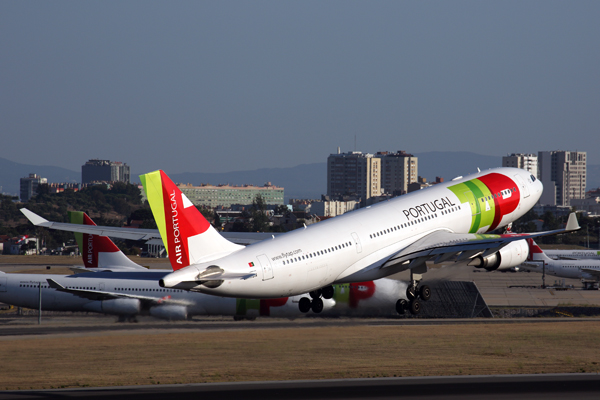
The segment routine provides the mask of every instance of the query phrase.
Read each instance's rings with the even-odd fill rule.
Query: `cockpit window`
[[[536,178],[532,175],[530,175],[532,182],[535,182],[536,180]]]

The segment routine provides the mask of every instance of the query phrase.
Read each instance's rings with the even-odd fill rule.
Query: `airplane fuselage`
[[[522,264],[522,269],[540,273],[544,272],[548,275],[564,278],[594,280],[600,280],[600,260],[539,260],[537,261],[528,261]],[[595,274],[590,272],[595,270]]]
[[[170,274],[164,278],[163,285],[217,295],[254,298],[284,297],[302,294],[334,283],[355,282],[379,279],[410,267],[404,265],[381,268],[390,257],[417,240],[436,231],[459,233],[484,233],[511,223],[526,213],[539,200],[543,185],[524,170],[508,168],[498,168],[469,176],[405,195],[282,235],[250,246],[218,259],[194,264]],[[225,280],[220,286],[213,288],[193,283],[196,276],[210,266],[216,266],[230,272],[254,274],[253,278]]]
[[[119,315],[135,315],[146,314],[167,319],[183,319],[196,315],[209,316],[213,315],[251,318],[259,316],[267,316],[293,318],[305,315],[298,310],[298,302],[302,296],[260,300],[213,296],[179,289],[161,288],[157,281],[168,272],[162,272],[90,272],[71,275],[23,274],[10,274],[0,273],[0,302],[16,306],[37,309],[39,305],[41,284],[42,311],[53,311],[95,312]],[[326,301],[322,315],[327,316],[339,315],[358,316],[394,315],[396,300],[403,295],[407,284],[394,280],[384,279],[377,282],[337,285],[334,298]],[[85,291],[98,291],[131,295],[133,298],[120,298],[116,301],[96,300],[57,290],[50,287],[46,280],[50,278],[66,288]],[[181,304],[160,304],[161,298],[177,301]],[[152,302],[140,300],[133,297],[155,298]]]

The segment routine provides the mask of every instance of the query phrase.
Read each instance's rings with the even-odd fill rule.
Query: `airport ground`
[[[196,318],[191,321],[172,323],[142,318],[138,324],[119,324],[114,317],[93,315],[45,315],[41,326],[37,325],[37,315],[18,316],[14,314],[0,314],[0,390],[190,383],[398,377],[423,376],[571,373],[600,373],[600,319],[594,317],[578,318],[564,315],[553,318],[517,318],[456,320],[394,319],[333,319],[301,318],[291,321],[260,318],[255,321],[235,322],[228,318]],[[600,307],[599,291],[540,289],[541,275],[533,273],[476,273],[472,267],[460,266],[455,268],[434,268],[426,278],[434,279],[474,280],[491,307],[552,307],[556,305],[579,305],[593,308]],[[31,260],[18,266],[2,256],[0,270],[7,272],[32,272],[67,273],[69,262],[58,260],[47,270],[48,261],[38,263]],[[164,260],[147,260],[154,267],[165,267]],[[574,284],[579,288],[581,283],[565,281],[565,285]]]

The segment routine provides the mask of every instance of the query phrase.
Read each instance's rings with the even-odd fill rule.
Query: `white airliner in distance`
[[[557,277],[600,281],[600,260],[580,259],[582,260],[555,260],[548,257],[545,253],[532,239],[528,239],[529,249],[529,255],[527,259],[520,267],[526,270],[542,273],[545,269],[545,274],[553,275]]]
[[[150,270],[135,263],[122,253],[108,237],[75,233],[85,267],[72,267],[76,275],[14,274],[0,273],[0,301],[11,305],[38,309],[40,284],[42,288],[42,311],[88,311],[116,315],[123,319],[143,315],[151,315],[158,318],[178,320],[201,315],[215,315],[232,316],[236,319],[254,318],[258,316],[270,316],[292,318],[303,316],[298,305],[303,296],[256,300],[228,298],[175,289],[160,288],[157,281],[172,270]],[[336,286],[334,298],[325,302],[322,316],[386,316],[393,315],[399,292],[407,287],[405,283],[389,279]],[[94,222],[83,212],[69,212],[69,219],[72,223],[95,226]]]
[[[580,260],[585,259],[596,260],[600,260],[600,250],[547,250],[549,249],[543,251],[547,256],[553,259],[562,260]]]
[[[428,300],[432,293],[427,285],[419,285],[421,275],[427,271],[426,261],[440,262],[478,260],[480,266],[489,270],[511,268],[522,263],[526,258],[525,243],[522,239],[571,231],[579,229],[575,214],[570,215],[565,229],[529,234],[494,235],[485,233],[510,224],[523,215],[537,202],[542,192],[542,184],[524,169],[498,168],[463,177],[352,212],[244,247],[232,243],[220,235],[161,170],[140,176],[161,235],[164,241],[174,271],[160,279],[160,288],[180,289],[230,297],[253,298],[272,298],[293,296],[309,292],[312,298],[298,304],[303,312],[311,307],[315,311],[323,307],[321,296],[326,299],[334,295],[333,284],[369,281],[378,279],[406,270],[412,271],[406,295],[410,301],[408,307],[414,314],[422,307],[418,299]],[[52,223],[26,210],[22,210],[34,224],[59,229],[70,230],[62,224]],[[102,234],[120,237],[117,230],[107,231]]]

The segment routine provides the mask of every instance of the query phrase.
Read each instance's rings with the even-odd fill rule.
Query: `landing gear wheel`
[[[415,299],[418,297],[418,293],[417,286],[413,284],[409,285],[406,291],[407,299],[410,301]]]
[[[330,299],[333,298],[334,294],[334,286],[333,288],[332,284],[321,289],[322,291],[322,297],[326,299]]]
[[[319,313],[323,310],[323,302],[321,298],[317,298],[312,300],[312,310],[313,312],[318,314]]]
[[[316,299],[321,297],[322,291],[323,290],[319,289],[314,291],[309,292],[309,294],[311,298]]]
[[[411,314],[416,315],[420,313],[421,309],[421,304],[417,299],[410,301],[409,306],[409,310]]]
[[[300,312],[305,313],[307,313],[311,308],[311,303],[310,299],[306,297],[302,297],[299,302],[299,308]]]
[[[403,299],[399,299],[396,303],[395,307],[398,314],[403,315],[407,309],[408,303],[407,301]]]
[[[427,301],[431,298],[432,292],[429,286],[425,285],[424,285],[419,288],[419,294],[420,298],[424,301]]]

